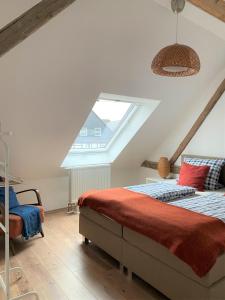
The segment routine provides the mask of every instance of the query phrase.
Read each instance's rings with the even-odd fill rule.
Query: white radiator
[[[78,199],[81,194],[89,190],[94,189],[105,189],[110,188],[111,184],[111,166],[109,165],[100,165],[101,166],[78,167],[80,168],[71,169],[70,172],[70,203],[75,202],[77,202]]]

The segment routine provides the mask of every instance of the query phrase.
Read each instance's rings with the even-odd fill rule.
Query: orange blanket
[[[214,265],[218,256],[225,251],[225,224],[217,218],[210,217],[181,208],[170,205],[159,201],[148,196],[121,188],[117,188],[100,191],[92,191],[85,193],[79,198],[79,207],[87,206],[113,219],[122,225],[142,234],[147,236],[157,242],[168,248],[176,256],[189,265],[198,276],[203,277]]]

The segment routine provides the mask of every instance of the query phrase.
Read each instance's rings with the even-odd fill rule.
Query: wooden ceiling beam
[[[225,79],[224,79],[219,86],[200,115],[199,116],[196,121],[183,140],[173,155],[170,160],[170,165],[174,165],[177,160],[183,152],[187,146],[193,138],[209,114],[215,106],[217,102],[218,102],[225,91]]]
[[[204,109],[199,116],[187,134],[182,141],[173,155],[169,161],[172,173],[179,173],[179,168],[180,167],[175,165],[176,162],[195,135],[205,120],[217,103],[221,97],[225,92],[225,78],[220,84],[215,92]],[[154,169],[156,170],[158,167],[158,163],[156,162],[145,160],[142,164],[141,166],[144,167]]]
[[[77,0],[42,0],[37,4],[20,16],[8,24],[0,30],[0,57],[6,53],[28,37],[34,32],[63,10],[71,4]]]
[[[150,160],[145,160],[141,165],[141,167],[144,167],[149,168],[155,170],[159,169],[158,168],[158,162],[148,161]],[[172,166],[171,167],[170,172],[175,174],[179,174],[180,170],[180,166],[174,165]]]
[[[224,22],[225,22],[225,1],[223,0],[188,0],[189,2],[203,10],[215,17],[219,19]]]

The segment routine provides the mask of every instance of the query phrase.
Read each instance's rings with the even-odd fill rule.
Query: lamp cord
[[[178,41],[178,12],[176,12],[176,44]]]

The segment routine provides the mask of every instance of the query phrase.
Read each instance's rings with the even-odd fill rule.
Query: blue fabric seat
[[[12,187],[10,187],[9,192],[9,204],[10,210],[9,208],[10,218],[9,217],[10,225],[10,238],[13,239],[22,234],[25,239],[28,239],[39,233],[44,237],[44,234],[42,229],[42,225],[41,225],[44,220],[44,211],[39,193],[36,189],[27,190],[15,193]],[[25,192],[29,192],[31,191],[36,193],[37,203],[29,205],[21,205],[17,199],[17,195]],[[4,205],[5,197],[5,189],[0,187],[0,204],[2,204],[2,208]],[[0,215],[0,222],[4,221],[3,215],[5,211],[2,209],[2,215]],[[4,233],[0,232],[0,235]]]

